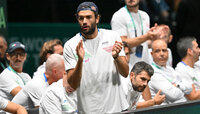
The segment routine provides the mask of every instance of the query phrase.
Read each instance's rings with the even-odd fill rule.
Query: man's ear
[[[6,54],[6,57],[9,62],[10,60],[10,56],[7,52]]]
[[[193,50],[189,48],[187,50],[187,56],[189,54],[190,56],[193,52]]]
[[[98,14],[96,18],[96,24],[98,24],[100,20],[101,16]]]
[[[173,35],[171,35],[170,34],[168,43],[171,43],[173,39]]]
[[[135,73],[134,72],[130,72],[130,80],[133,80],[135,77]]]

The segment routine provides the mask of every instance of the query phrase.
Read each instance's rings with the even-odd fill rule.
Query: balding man
[[[54,82],[56,82],[63,77],[63,75],[65,71],[64,63],[64,59],[62,55],[57,54],[54,54],[50,55],[46,62],[46,69],[45,73],[42,74],[42,76],[38,76],[38,78],[33,78],[18,94],[14,97],[12,101],[25,107],[28,109],[36,107],[40,106],[39,105],[40,98],[41,98],[43,93],[45,92],[46,88]]]
[[[193,86],[186,87],[182,80],[180,80],[180,79],[176,73],[173,68],[167,65],[168,55],[167,43],[163,40],[155,40],[152,44],[152,52],[151,52],[153,59],[152,67],[154,68],[154,74],[151,78],[151,81],[149,82],[149,86],[151,93],[152,97],[155,96],[158,91],[162,89],[161,94],[163,94],[167,97],[166,98],[163,104],[169,104],[174,103],[187,101],[186,100],[183,93],[188,94],[191,92],[191,87]]]

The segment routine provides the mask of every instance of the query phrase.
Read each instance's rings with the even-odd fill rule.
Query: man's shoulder
[[[16,74],[12,73],[12,71],[11,71],[6,68],[6,70],[5,68],[1,74],[0,73],[0,78],[3,78],[14,77],[12,76]],[[8,76],[8,74],[9,74],[9,75]]]
[[[65,42],[64,47],[68,46],[72,46],[72,45],[76,46],[81,39],[82,37],[80,33],[77,33],[77,34]]]
[[[121,20],[119,21],[126,20],[127,16],[129,15],[126,9],[124,8],[126,7],[123,7],[121,8],[113,14],[112,19],[112,21],[117,20]]]
[[[58,81],[51,84],[47,89],[48,93],[50,91],[54,93],[55,94],[59,94],[63,91],[61,91],[63,88],[63,79],[62,79],[58,80]]]

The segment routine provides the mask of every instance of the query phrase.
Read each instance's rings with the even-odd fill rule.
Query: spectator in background
[[[7,112],[8,112],[16,114],[28,114],[25,108],[19,105],[9,101],[1,97],[0,98],[0,111],[3,110]]]
[[[195,62],[197,62],[199,60],[200,50],[197,43],[196,38],[192,37],[184,37],[179,40],[177,44],[177,49],[178,53],[182,60],[182,61],[178,63],[175,69],[181,76],[182,79],[187,80],[187,81],[189,84],[190,85],[194,84],[194,88],[197,90],[194,90],[195,95],[188,96],[188,99],[194,100],[195,99],[200,99],[200,73],[197,69],[196,71],[194,67]]]
[[[62,56],[58,54],[51,54],[48,58],[46,62],[45,71],[43,74],[39,74],[43,76],[37,76],[40,78],[35,78],[28,82],[22,90],[13,98],[12,102],[19,104],[25,107],[26,109],[37,108],[39,107],[39,102],[42,96],[46,90],[48,86],[52,84],[53,82],[57,82],[60,78],[61,79],[65,71],[64,60],[63,56]]]
[[[148,63],[149,63],[148,45],[147,40],[151,40],[153,37],[154,39],[157,34],[157,33],[153,31],[154,27],[149,30],[150,24],[150,20],[148,15],[146,12],[139,10],[139,6],[140,0],[125,0],[125,7],[123,7],[116,12],[114,14],[112,18],[111,23],[112,30],[113,30],[117,31],[120,35],[123,42],[127,43],[127,45],[131,48],[132,54],[130,54],[130,56],[129,67],[132,68],[135,63],[139,61],[144,61]]]
[[[6,99],[11,101],[14,96],[24,87],[29,80],[31,80],[30,76],[26,73],[23,72],[23,66],[25,59],[26,61],[27,54],[25,50],[25,46],[19,42],[14,42],[10,44],[7,51],[6,56],[9,62],[9,66],[0,74],[0,96]]]
[[[0,73],[5,69],[8,67],[8,63],[6,57],[5,58],[7,47],[7,43],[4,36],[0,35]]]
[[[46,61],[49,56],[54,53],[58,54],[63,55],[63,49],[62,42],[60,40],[56,39],[52,40],[50,40],[45,42],[42,47],[40,51],[40,66],[38,67],[36,72],[34,72],[33,77],[37,76],[41,76],[41,73],[42,75],[45,71],[45,67]]]
[[[160,35],[157,35],[159,36],[155,39],[160,39],[165,41],[167,44],[171,43],[171,42],[173,38],[173,34],[172,36],[171,31],[169,27],[169,26],[162,24],[160,25],[158,25],[155,30],[158,31]],[[167,65],[168,65],[172,67],[173,63],[172,64],[173,60],[172,53],[170,48],[167,48],[168,52],[168,58]],[[152,50],[151,47],[151,40],[149,43],[150,50],[149,48],[150,59],[149,57],[150,60],[149,60],[151,64],[153,61],[153,59],[151,55]]]
[[[192,90],[192,83],[191,85],[187,85],[185,80],[181,80],[180,76],[178,76],[173,68],[167,65],[168,56],[167,43],[163,40],[159,39],[152,42],[152,50],[151,55],[152,53],[153,61],[152,66],[154,70],[154,74],[151,78],[150,83],[149,81],[149,86],[151,93],[152,97],[155,96],[158,91],[161,90],[161,94],[164,95],[165,95],[166,99],[165,100],[162,104],[168,104],[180,102],[185,102],[186,100],[184,96],[185,94],[189,94]]]

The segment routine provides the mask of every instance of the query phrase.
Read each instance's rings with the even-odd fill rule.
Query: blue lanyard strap
[[[182,60],[181,63],[185,65],[186,66],[188,65],[186,64],[185,64]]]
[[[136,25],[133,18],[126,5],[125,6],[125,7],[130,17],[133,24],[133,26],[135,30],[135,37],[137,37],[137,32]],[[142,29],[141,32],[142,36],[144,34],[143,29],[143,23],[140,13],[138,12],[140,20],[141,28]]]
[[[45,78],[45,82],[47,82],[48,81],[46,76],[44,72],[43,74],[44,78]]]
[[[26,84],[22,77],[11,67],[9,65],[8,68],[7,66],[8,70],[13,72],[18,76],[20,77],[24,84],[25,85]]]

